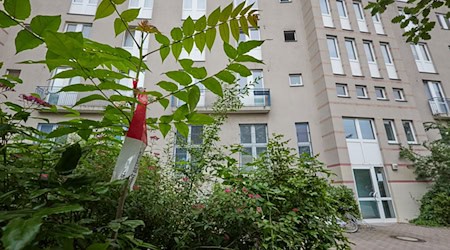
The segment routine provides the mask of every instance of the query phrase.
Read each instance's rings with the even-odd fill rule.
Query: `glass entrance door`
[[[382,167],[359,167],[353,169],[354,176],[360,209],[363,219],[369,222],[395,222],[395,214],[390,193],[384,171]]]

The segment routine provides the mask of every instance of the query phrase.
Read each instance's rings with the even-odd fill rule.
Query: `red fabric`
[[[138,81],[137,79],[133,79],[132,85],[133,83],[133,89],[137,89]]]
[[[127,137],[133,138],[139,140],[141,140],[146,146],[147,144],[147,138],[146,115],[146,109],[148,102],[148,96],[144,94],[139,93],[137,96],[138,102],[139,102],[136,109],[131,122],[130,125],[129,129],[127,133]]]

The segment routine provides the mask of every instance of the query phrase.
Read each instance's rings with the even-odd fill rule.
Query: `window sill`
[[[346,76],[346,74],[344,73],[333,73],[333,75],[338,76]]]
[[[401,79],[399,78],[389,78],[389,80],[396,81],[401,81]]]
[[[352,75],[352,77],[362,78],[366,77],[363,75]]]
[[[349,96],[337,95],[337,97],[342,98],[352,98]]]
[[[371,100],[370,99],[369,97],[358,97],[357,95],[357,99]]]
[[[437,75],[440,73],[436,72],[429,72],[419,71],[419,73],[428,74]]]
[[[385,98],[377,98],[377,101],[389,101],[389,99]]]
[[[290,43],[295,42],[299,42],[296,40],[285,40],[285,42]]]
[[[371,77],[373,79],[378,80],[382,80],[385,78],[381,77]]]
[[[421,144],[417,142],[407,142],[408,145],[415,146],[420,146]]]
[[[288,86],[293,87],[304,87],[304,84],[296,85],[291,85],[291,84]]]
[[[391,141],[388,141],[388,145],[400,145],[402,144],[397,141],[393,142],[395,141],[389,142]]]
[[[399,102],[407,102],[407,100],[397,100],[397,99],[394,101]]]

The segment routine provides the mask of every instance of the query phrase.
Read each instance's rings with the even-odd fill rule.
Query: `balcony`
[[[269,113],[271,105],[270,90],[268,89],[260,89],[254,88],[248,90],[248,94],[241,94],[244,95],[240,98],[243,105],[241,109],[234,112],[235,113]],[[217,95],[207,90],[201,89],[200,99],[197,107],[197,111],[201,113],[213,113],[213,106],[217,99]],[[175,97],[172,97],[172,109],[174,110],[184,104],[184,102]]]
[[[450,108],[449,110],[450,103],[450,99],[446,98],[439,98],[435,97],[428,100],[432,114],[434,115],[432,116],[443,118],[450,118]]]
[[[73,107],[80,99],[92,94],[92,92],[84,92],[80,93],[78,92],[59,92],[63,87],[45,86],[38,86],[36,89],[36,93],[40,95],[41,99],[53,105],[56,105],[58,110],[62,111],[66,110],[61,106]],[[97,100],[99,101],[94,101],[79,105],[74,108],[76,110],[83,113],[98,113],[104,110],[108,103],[109,102]]]

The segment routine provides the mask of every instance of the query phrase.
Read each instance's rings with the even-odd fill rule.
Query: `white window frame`
[[[409,22],[407,26],[404,28],[405,32],[407,32],[416,27],[416,25],[411,22]],[[409,14],[405,14],[403,8],[401,7],[398,8],[399,15],[404,15],[407,20],[410,16]]]
[[[131,53],[133,56],[138,57],[139,57],[139,49],[132,38],[130,34],[126,31],[123,36],[122,47],[124,49]],[[148,51],[149,39],[149,35],[146,36],[148,37],[145,37],[146,35],[144,34],[145,40],[144,39],[143,48],[143,54],[145,55]],[[139,43],[141,42],[141,32],[143,31],[135,30],[134,31],[134,36],[135,40]],[[125,46],[125,42],[127,37],[131,37],[130,38],[132,42],[132,46]],[[143,59],[145,60],[148,58],[146,57]]]
[[[364,41],[363,42],[364,50],[366,55],[367,63],[368,61],[369,70],[371,77],[376,78],[380,78],[381,76],[378,66],[377,61],[377,56],[376,56],[372,41],[368,41],[366,40]]]
[[[337,38],[333,36],[327,36],[327,46],[329,53],[331,65],[332,70],[333,74],[344,74],[344,72],[341,60],[340,52],[337,40]],[[332,56],[332,53],[330,49],[330,45],[333,46],[337,57]]]
[[[71,3],[71,5],[68,13],[72,14],[89,15],[95,15],[97,9],[97,5],[99,1],[100,0],[72,0]]]
[[[250,129],[251,137],[251,142],[249,143],[243,143],[241,140],[240,144],[245,148],[251,148],[252,150],[252,155],[253,159],[257,158],[258,156],[257,152],[257,148],[260,148],[265,147],[267,150],[268,138],[268,129],[267,124],[239,124],[240,132],[239,130],[240,136],[241,139],[241,126],[250,126],[251,130]],[[257,143],[256,140],[256,131],[255,126],[259,126],[261,125],[265,126],[265,130],[266,142],[264,143]],[[242,154],[241,152],[240,159],[240,165],[243,166]]]
[[[142,19],[152,19],[153,9],[154,4],[154,0],[130,0],[129,3],[128,8],[131,9],[136,9],[140,8],[140,10],[139,14],[137,18]],[[144,6],[146,5],[146,1],[148,1],[149,5],[148,3],[149,6]],[[134,6],[134,2],[138,2],[138,4]]]
[[[355,124],[356,134],[357,138],[346,138],[347,142],[348,141],[357,142],[377,142],[377,136],[375,127],[373,119],[365,118],[359,118],[343,117],[343,122],[345,123],[344,120],[353,120],[354,124]],[[367,139],[363,138],[361,130],[360,121],[369,121],[371,126],[372,136],[373,134],[374,139]],[[345,125],[344,126],[344,136],[346,137]]]
[[[437,19],[442,29],[447,30],[449,30],[450,28],[450,18],[446,18],[446,14],[436,13]]]
[[[357,76],[363,76],[359,60],[359,57],[358,52],[356,46],[355,40],[350,38],[346,38],[345,41],[345,46],[346,48],[349,61],[352,74],[352,75]],[[351,58],[352,54],[352,51],[355,58]],[[351,49],[351,51],[348,50]]]
[[[404,90],[401,88],[393,88],[393,93],[395,101],[406,101],[404,94]],[[400,97],[400,99],[398,99],[396,94],[394,93],[399,93]]]
[[[336,0],[339,17],[340,18],[341,28],[345,30],[351,30],[351,24],[350,24],[348,12],[345,0]]]
[[[280,3],[290,3],[293,1],[291,0],[279,0]]]
[[[200,125],[195,125],[197,126],[190,125],[189,128],[188,137],[184,139],[186,139],[186,143],[187,144],[183,145],[178,144],[178,136],[183,136],[180,134],[181,135],[177,134],[180,132],[176,131],[175,133],[175,137],[174,156],[174,162],[177,162],[177,151],[178,149],[182,149],[186,150],[184,158],[186,162],[190,162],[191,158],[191,154],[189,153],[189,149],[192,148],[199,148],[203,142],[201,144],[193,144],[192,141],[192,127],[201,127],[201,132],[202,130],[201,136],[201,140],[203,141],[204,127]]]
[[[359,30],[361,31],[359,32],[368,32],[368,28],[366,20],[364,11],[362,7],[362,3],[358,1],[354,1],[353,3],[353,7],[355,14]]]
[[[289,85],[293,87],[302,86],[304,86],[302,76],[302,74],[289,74]],[[294,77],[298,77],[299,79],[299,84],[293,84],[292,79]]]
[[[331,9],[330,7],[329,0],[320,0],[320,2],[319,3],[322,16],[323,23],[325,27],[329,27],[333,28],[335,27],[333,21],[331,13]],[[326,7],[326,9],[323,9],[322,5]]]
[[[385,87],[374,87],[376,96],[377,101],[378,100],[388,100],[387,97]],[[376,91],[380,90],[381,91],[380,94],[381,92],[381,97],[378,96],[378,92]]]
[[[239,38],[238,43],[241,42],[251,41],[254,40],[259,41],[261,40],[261,36],[260,29],[250,28],[249,29],[249,35],[247,35],[243,32],[241,30]],[[257,59],[262,60],[262,51],[261,46],[256,48],[255,48],[248,52],[247,54]]]
[[[190,0],[192,5],[191,7],[186,6],[186,0],[183,0],[183,3],[182,20],[188,19],[186,18],[191,17],[191,19],[196,20],[200,19],[202,16],[206,15],[207,4],[207,0]],[[200,1],[204,2],[204,8],[200,8],[199,6],[200,4],[199,3]]]
[[[313,154],[313,149],[312,144],[310,127],[308,122],[298,122],[300,123],[295,123],[296,132],[297,136],[297,149],[299,154],[301,154],[300,149],[300,147],[309,147],[309,155],[312,156]],[[300,142],[300,137],[299,139],[298,134],[297,125],[306,125],[307,135],[308,142]]]
[[[75,25],[75,30],[71,32],[80,32],[82,33],[84,38],[89,38],[92,30],[92,23],[77,23],[68,22],[65,26],[65,32],[69,32],[68,31],[70,25]],[[89,33],[85,35],[83,31],[84,31],[85,27],[89,27],[90,28]]]
[[[349,97],[348,86],[347,84],[337,83],[336,84],[336,93],[338,97]],[[338,86],[343,87],[343,89],[345,93],[344,95],[340,95],[337,90],[338,88]]]
[[[398,138],[395,126],[395,123],[393,119],[383,119],[383,123],[385,130],[386,134],[386,138],[389,144],[394,144],[398,143]],[[393,137],[394,135],[394,140],[390,140],[388,136],[388,132],[386,126],[388,125],[392,131]]]
[[[398,76],[397,71],[395,66],[393,57],[391,51],[389,43],[381,42],[380,44],[380,48],[382,53],[389,79],[398,79]]]
[[[432,58],[427,45],[426,43],[419,43],[417,44],[410,44],[411,49],[419,72],[432,73],[436,73]]]
[[[363,85],[357,85],[355,86],[356,92],[356,97],[360,99],[369,99],[367,88],[367,86]],[[361,88],[363,91],[364,96],[363,94],[363,96],[359,96],[358,93],[358,88]]]
[[[407,141],[408,144],[416,144],[418,143],[416,134],[415,129],[413,123],[413,121],[409,120],[402,120],[402,124],[405,134]],[[409,129],[410,127],[411,131],[409,131],[413,137],[414,140],[412,141],[409,140],[407,134],[408,136],[408,132],[405,126],[405,124],[409,124]]]
[[[384,35],[385,33],[381,17],[382,16],[378,13],[376,13],[376,14],[372,16],[372,20],[374,25],[375,31],[377,34]]]

